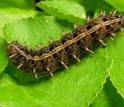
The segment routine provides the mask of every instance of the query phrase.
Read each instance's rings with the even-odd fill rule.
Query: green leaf
[[[122,0],[105,0],[105,1],[116,9],[121,12],[123,12],[124,10],[124,1]]]
[[[34,46],[41,44],[39,43],[43,43],[46,47],[48,45],[50,37],[55,39],[55,40],[60,39],[60,37],[62,34],[63,27],[66,33],[68,30],[68,32],[72,30],[72,24],[68,23],[69,22],[63,23],[63,21],[53,17],[49,16],[44,16],[42,17],[37,17],[25,19],[21,20],[17,22],[15,22],[5,25],[4,29],[4,33],[6,38],[5,38],[7,41],[9,43],[13,41],[17,40],[21,43],[23,44],[25,41],[28,46],[31,45],[32,47],[36,47]]]
[[[124,85],[123,87],[124,79],[124,68],[123,70],[124,66],[124,45],[123,47],[124,43],[124,36],[123,38],[124,33],[121,33],[121,35],[117,34],[117,37],[116,37],[114,42],[112,43],[113,42],[109,42],[108,47],[105,49],[109,52],[109,56],[113,59],[113,66],[110,72],[110,79],[115,87],[116,87],[119,94],[121,94],[121,95],[124,99]]]
[[[2,38],[0,38],[0,73],[4,70],[8,63],[7,56],[6,49],[5,45],[6,47],[6,43],[5,40]]]
[[[92,12],[100,7],[104,5],[104,0],[79,0],[82,1],[82,4],[86,10],[86,11],[90,12],[88,11],[92,11]]]
[[[100,15],[101,11],[106,11],[106,15],[107,14],[111,13],[109,12],[112,11],[112,7],[106,3],[104,3],[104,5],[97,9],[96,10],[94,14],[94,18],[98,18]],[[113,8],[113,10],[114,10],[114,9]]]
[[[44,1],[46,2],[41,1],[41,2],[37,4],[37,6],[50,14],[54,16],[56,16],[61,19],[67,19],[69,21],[75,23],[73,22],[80,24],[84,23],[85,17],[86,19],[86,14],[84,9],[82,5],[81,7],[81,5],[74,2],[64,1]]]
[[[124,105],[124,101],[121,96],[117,93],[117,91],[113,86],[110,80],[108,78],[107,81],[104,86],[103,90],[101,92],[98,96],[94,103],[89,107],[123,107]]]
[[[12,21],[19,20],[23,18],[25,18],[33,16],[39,13],[36,11],[31,10],[27,10],[15,8],[0,8],[0,37],[3,37],[2,31],[2,27],[7,23]]]
[[[112,64],[111,60],[108,56],[107,58],[106,52],[103,48],[96,49],[95,54],[89,55],[86,56],[81,59],[81,63],[71,63],[68,70],[64,69],[60,69],[55,72],[53,78],[47,76],[47,78],[41,78],[38,83],[34,82],[31,83],[24,79],[27,75],[25,74],[23,77],[23,83],[20,76],[16,75],[20,78],[15,78],[15,73],[13,72],[15,69],[11,70],[11,68],[5,71],[9,72],[9,77],[7,74],[3,74],[1,81],[2,85],[0,87],[0,97],[1,95],[0,104],[1,104],[7,107],[10,103],[11,107],[19,107],[26,106],[26,107],[31,105],[36,107],[39,106],[44,106],[48,107],[55,106],[72,106],[70,107],[81,106],[86,107],[91,103],[93,102],[97,95],[101,90],[105,81],[108,76],[108,72],[111,68]],[[48,40],[51,36],[55,40],[60,39],[62,29],[63,29],[67,32],[70,32],[72,30],[69,23],[68,22],[57,19],[51,16],[43,16],[41,17],[37,17],[25,19],[13,23],[7,24],[4,28],[4,34],[6,38],[7,42],[11,42],[15,40],[16,40],[21,43],[26,42],[29,47],[30,44],[33,48],[34,47],[42,42],[46,47],[48,44]],[[34,78],[31,75],[30,78]],[[18,72],[16,73],[19,73],[19,69]]]
[[[34,9],[34,0],[0,0],[0,8],[4,8],[13,7],[25,9]]]
[[[58,0],[61,1],[70,1],[75,2],[82,5],[85,9],[86,11],[91,12],[92,10],[92,12],[102,6],[104,6],[104,0]],[[50,1],[54,1],[56,0],[52,0]]]

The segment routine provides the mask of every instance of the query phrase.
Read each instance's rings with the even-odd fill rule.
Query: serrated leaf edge
[[[113,81],[114,80],[110,77],[112,77],[111,72],[109,72],[110,80],[115,88],[116,88],[118,94],[124,99],[124,98],[123,94],[119,91],[119,89]],[[113,62],[114,62],[114,61],[113,60]],[[110,69],[110,71],[111,71],[111,70]]]
[[[112,70],[113,64],[113,60],[112,58],[111,64],[106,71],[107,73],[106,79],[105,79],[101,85],[101,87],[97,93],[96,91],[96,96],[94,96],[94,98],[90,101],[88,103],[88,107],[94,102],[104,87],[105,82],[106,83],[108,77],[109,79],[110,73],[111,68]]]

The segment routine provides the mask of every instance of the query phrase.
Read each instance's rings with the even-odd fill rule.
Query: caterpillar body
[[[50,43],[48,47],[41,47],[41,49],[39,50],[35,50],[29,49],[26,47],[24,47],[16,41],[13,42],[7,45],[8,56],[12,61],[13,64],[17,66],[18,70],[19,68],[21,69],[25,72],[33,72],[37,80],[37,74],[41,74],[48,73],[52,76],[53,76],[53,72],[55,72],[60,66],[64,66],[67,70],[68,68],[67,64],[68,65],[70,61],[74,59],[80,62],[80,57],[84,54],[82,53],[90,52],[88,53],[93,53],[92,48],[93,50],[94,44],[101,44],[105,46],[107,45],[104,42],[104,41],[106,37],[110,37],[113,40],[114,33],[120,31],[124,26],[124,16],[120,14],[116,14],[116,11],[114,11],[107,15],[106,16],[105,11],[102,11],[100,16],[98,18],[90,20],[87,20],[86,24],[81,26],[77,26],[75,23],[74,29],[71,33],[65,34],[63,32],[63,34],[60,40],[54,41]]]

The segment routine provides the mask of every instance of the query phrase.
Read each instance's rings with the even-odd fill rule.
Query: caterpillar
[[[67,70],[68,68],[67,64],[68,65],[70,62],[70,61],[75,59],[76,60],[79,62],[80,62],[80,58],[83,54],[87,52],[91,53],[95,53],[91,50],[93,50],[94,44],[100,44],[104,46],[106,46],[106,43],[105,45],[104,41],[106,37],[110,37],[113,41],[113,37],[116,35],[113,33],[118,32],[123,29],[124,25],[124,16],[121,14],[116,14],[116,11],[111,12],[107,15],[106,16],[105,11],[102,11],[100,16],[98,18],[90,20],[88,18],[85,24],[81,26],[74,25],[74,30],[70,33],[65,34],[64,31],[61,38],[61,39],[56,41],[52,41],[49,45],[48,47],[43,47],[41,46],[39,50],[33,50],[23,46],[16,41],[12,42],[13,43],[8,44],[6,48],[8,52],[8,58],[11,59],[12,63],[17,66],[18,69],[22,69],[25,72],[33,72],[35,76],[36,80],[38,78],[38,74],[40,74],[49,73],[53,78],[53,72],[55,72],[59,67],[64,66]]]

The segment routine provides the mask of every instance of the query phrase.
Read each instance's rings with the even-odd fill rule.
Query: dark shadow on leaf
[[[105,84],[104,83],[104,87],[101,92],[96,99],[93,104],[90,105],[90,107],[96,107],[100,105],[101,101],[103,101],[103,104],[101,104],[101,107],[106,107],[104,106],[109,107],[124,107],[124,101],[121,96],[117,93],[117,90],[113,85],[109,78],[108,78]]]
[[[117,89],[113,86],[110,80],[108,79],[105,85],[104,84],[104,89],[103,90],[105,93],[107,99],[111,105],[111,107],[120,107],[124,106],[124,101],[121,96],[117,93]]]

